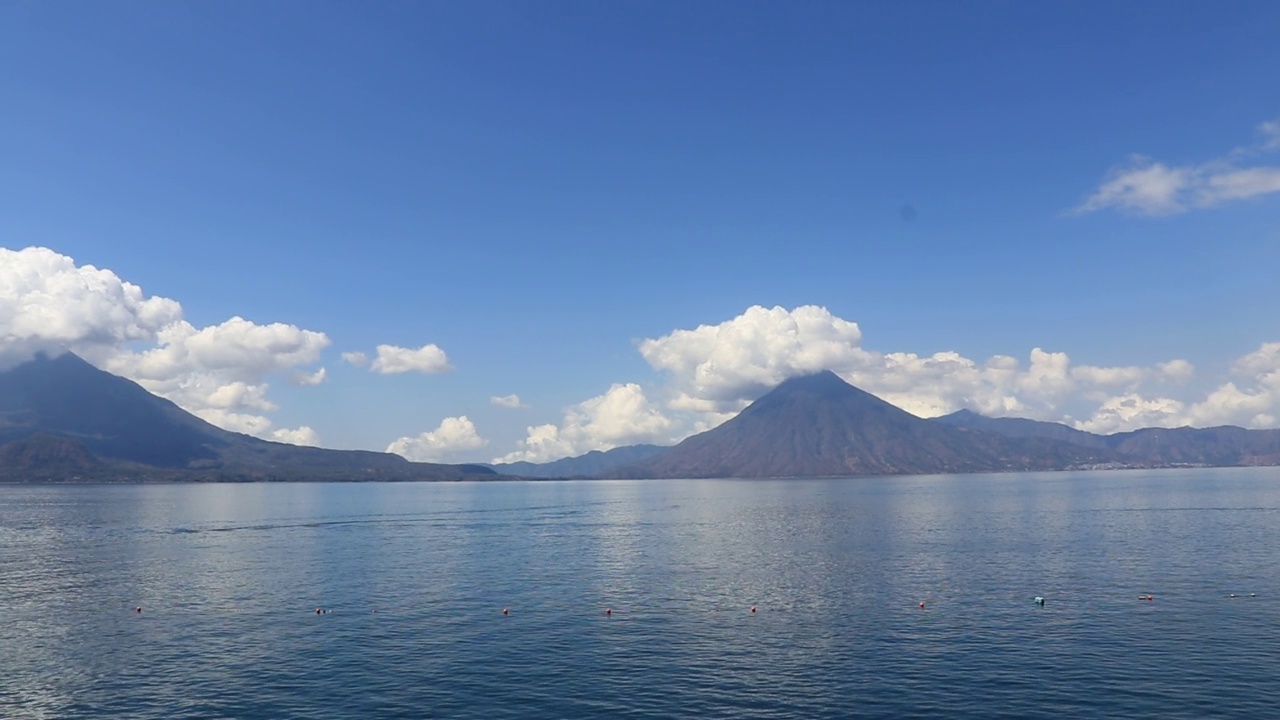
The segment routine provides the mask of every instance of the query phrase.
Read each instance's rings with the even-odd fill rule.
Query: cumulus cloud
[[[660,338],[643,340],[639,345],[639,352],[653,368],[667,374],[671,387],[677,394],[671,405],[678,409],[707,413],[732,412],[741,409],[744,400],[751,399],[789,377],[829,369],[837,371],[854,369],[866,363],[869,355],[860,348],[861,332],[857,324],[834,316],[823,307],[804,306],[791,310],[753,306],[734,319],[715,325],[702,325],[692,330],[677,330]]]
[[[1199,399],[1169,396],[1183,391],[1197,371],[1188,360],[1177,358],[1147,366],[1100,366],[1073,362],[1068,353],[1035,347],[1023,358],[999,354],[979,361],[948,350],[927,355],[866,349],[858,325],[816,305],[788,309],[755,306],[724,322],[679,330],[638,343],[639,352],[659,374],[660,382],[648,393],[637,384],[615,385],[607,393],[568,409],[562,422],[530,427],[515,451],[496,461],[542,461],[640,442],[669,443],[718,426],[772,387],[789,378],[826,369],[889,402],[922,417],[934,417],[965,408],[994,417],[1013,416],[1061,422],[1089,431],[1107,433],[1153,426],[1233,424],[1252,427],[1273,427],[1280,412],[1280,343],[1268,343],[1233,363],[1233,381],[1222,383]]]
[[[89,356],[134,341],[150,341],[164,328],[179,320],[183,314],[179,302],[166,298],[145,296],[140,287],[123,280],[111,271],[89,265],[77,266],[72,258],[41,247],[30,247],[17,251],[0,247],[0,350],[10,363],[28,359],[39,351],[56,355],[68,350]]]
[[[1140,155],[1134,155],[1125,163],[1111,170],[1098,188],[1073,210],[1073,214],[1083,214],[1105,209],[1113,209],[1148,216],[1170,215],[1198,208],[1211,208],[1230,202],[1280,193],[1280,166],[1259,164],[1241,168],[1243,163],[1256,162],[1257,156],[1280,150],[1280,120],[1261,123],[1257,130],[1262,139],[1255,145],[1237,148],[1223,156],[1201,164],[1170,166]]]
[[[280,428],[272,431],[270,437],[273,441],[296,445],[318,447],[320,443],[318,434],[308,426],[301,426],[293,429],[287,428]]]
[[[261,325],[237,316],[216,325],[198,329],[186,321],[175,322],[159,331],[155,336],[156,347],[136,352],[122,347],[101,360],[105,370],[133,379],[148,390],[171,400],[200,417],[225,429],[269,438],[274,423],[262,414],[278,408],[265,397],[269,387],[267,377],[316,362],[330,341],[324,334],[281,323]]]
[[[418,372],[430,374],[446,372],[452,369],[443,350],[434,344],[429,344],[417,349],[410,349],[386,344],[377,346],[376,355],[370,366],[371,370],[384,374],[394,374],[410,372]]]
[[[1016,416],[1063,422],[1100,433],[1156,426],[1235,424],[1250,427],[1271,427],[1280,413],[1280,343],[1268,343],[1233,364],[1234,381],[1222,384],[1198,401],[1168,397],[1195,376],[1195,367],[1182,358],[1145,366],[1106,367],[1074,363],[1066,352],[1033,348],[1024,360],[1003,354],[979,361],[949,350],[927,355],[898,352],[878,352],[864,347],[856,324],[819,307],[809,306],[794,309],[754,307],[727,321],[641,341],[640,352],[663,375],[666,406],[676,421],[672,434],[677,437],[716,426],[772,386],[790,377],[829,368],[851,383],[919,416],[933,417],[965,408],[991,416]]]
[[[362,367],[368,364],[369,360],[368,356],[362,352],[345,352],[341,353],[341,360],[350,364]]]
[[[529,406],[523,404],[519,396],[514,394],[503,396],[490,396],[490,404],[494,406],[513,409],[525,408]]]
[[[673,421],[648,399],[638,383],[613,384],[608,391],[568,409],[561,425],[547,424],[527,428],[527,437],[519,443],[516,451],[494,460],[499,463],[522,461],[542,462],[580,454],[593,450],[606,450],[630,444],[670,442]]]
[[[27,359],[37,352],[73,351],[101,368],[132,379],[150,391],[174,401],[187,410],[225,429],[271,438],[274,423],[264,414],[278,409],[267,397],[269,377],[292,374],[300,384],[313,384],[324,380],[324,369],[306,372],[299,369],[315,363],[329,342],[327,335],[281,323],[258,324],[237,316],[215,325],[197,328],[185,320],[178,301],[145,294],[139,286],[126,282],[109,270],[77,265],[73,259],[46,248],[32,247],[17,251],[0,248],[0,349],[10,364]]]
[[[1175,427],[1187,425],[1197,427],[1233,425],[1251,428],[1275,428],[1280,412],[1280,343],[1264,343],[1256,350],[1238,359],[1232,366],[1232,374],[1236,378],[1219,385],[1197,402],[1183,401],[1167,397],[1148,398],[1134,392],[1106,399],[1089,418],[1075,424],[1081,429],[1104,433],[1148,427]],[[1158,366],[1164,376],[1180,380],[1189,376],[1189,370],[1173,362]]]
[[[308,373],[301,372],[294,375],[293,382],[298,385],[305,386],[314,386],[322,384],[327,380],[327,372],[326,368],[322,367],[314,372]]]
[[[813,305],[792,309],[754,307],[733,319],[642,341],[638,349],[651,366],[664,373],[670,409],[695,413],[695,422],[710,426],[742,408],[765,391],[790,377],[830,369],[851,383],[917,415],[931,417],[967,408],[989,415],[1019,415],[1060,420],[1065,402],[1083,392],[1129,389],[1154,378],[1189,373],[1191,365],[1179,359],[1155,368],[1073,365],[1067,353],[1032,348],[1025,366],[1015,357],[999,354],[980,362],[949,350],[923,356],[914,353],[873,351],[863,347],[858,325]]]
[[[480,449],[487,445],[488,441],[481,437],[472,421],[466,416],[446,417],[436,429],[413,437],[401,437],[391,443],[387,448],[386,452],[398,454],[414,462],[444,462],[455,461],[470,452]]]
[[[1101,434],[1108,434],[1145,427],[1172,427],[1180,425],[1184,410],[1183,402],[1168,398],[1159,398],[1147,399],[1135,393],[1127,393],[1122,395],[1107,398],[1098,407],[1090,419],[1073,424],[1078,429]]]

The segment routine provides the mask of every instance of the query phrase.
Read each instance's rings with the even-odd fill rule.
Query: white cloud
[[[497,407],[513,409],[527,408],[528,406],[523,404],[519,396],[514,394],[503,396],[490,396],[490,404]]]
[[[190,412],[205,421],[226,430],[269,439],[273,428],[273,422],[268,418],[259,414],[236,412],[222,408],[210,407],[188,408]]]
[[[276,429],[271,432],[270,439],[279,442],[296,445],[317,447],[320,446],[319,436],[313,429],[308,426],[302,426],[293,429],[285,428]]]
[[[1196,170],[1192,168],[1172,168],[1144,157],[1135,155],[1124,165],[1113,169],[1097,190],[1076,209],[1076,213],[1087,213],[1111,207],[1147,215],[1165,215],[1181,212],[1187,209],[1185,196],[1195,180]]]
[[[274,423],[262,414],[276,410],[277,406],[266,398],[269,377],[315,363],[330,340],[324,334],[281,323],[260,325],[237,316],[219,324],[198,329],[185,321],[177,321],[156,333],[156,347],[138,352],[123,348],[101,358],[101,363],[108,371],[133,379],[149,391],[174,401],[187,410],[224,429],[270,438]]]
[[[1228,382],[1213,391],[1202,401],[1191,406],[1187,413],[1187,424],[1200,427],[1229,424],[1250,427],[1267,425],[1273,423],[1274,419],[1270,411],[1277,409],[1276,399],[1273,393],[1264,388],[1239,389],[1234,382]]]
[[[1015,358],[1000,354],[979,362],[948,350],[925,356],[902,352],[881,353],[864,348],[857,324],[834,315],[824,308],[808,305],[794,309],[753,307],[721,324],[675,331],[663,337],[641,341],[640,352],[656,370],[664,371],[669,409],[693,414],[695,426],[713,426],[786,378],[827,369],[834,371],[849,382],[915,414],[928,418],[966,407],[989,415],[1016,415],[1058,419],[1064,416],[1063,407],[1081,393],[1132,387],[1157,376],[1189,372],[1190,364],[1180,360],[1170,361],[1167,371],[1158,368],[1073,366],[1067,354],[1034,348],[1025,367]]]
[[[1184,405],[1179,401],[1168,398],[1146,399],[1134,393],[1128,393],[1123,395],[1108,398],[1102,402],[1089,420],[1073,424],[1079,429],[1100,434],[1108,434],[1145,427],[1174,427],[1179,425],[1183,416]]]
[[[1263,138],[1261,145],[1261,150],[1265,151],[1280,150],[1280,119],[1261,123],[1258,127],[1258,132]]]
[[[1125,164],[1112,170],[1098,188],[1071,212],[1081,214],[1111,208],[1142,215],[1154,216],[1175,214],[1192,209],[1216,207],[1228,202],[1248,199],[1280,192],[1280,166],[1257,165],[1252,167],[1238,167],[1240,163],[1259,155],[1280,150],[1280,120],[1261,123],[1257,130],[1262,138],[1258,144],[1234,149],[1223,157],[1200,164],[1172,167],[1136,154]]]
[[[474,424],[465,416],[445,418],[435,430],[422,433],[415,437],[401,437],[391,443],[387,448],[386,452],[398,454],[412,461],[421,462],[445,462],[456,461],[470,452],[487,446],[488,441],[480,437]]]
[[[1071,369],[1070,375],[1073,380],[1078,381],[1086,385],[1102,388],[1123,387],[1134,387],[1161,371],[1157,369],[1132,366],[1116,367],[1077,366]]]
[[[1195,205],[1201,207],[1212,207],[1233,200],[1240,200],[1262,195],[1280,192],[1280,167],[1258,167],[1246,169],[1225,171],[1204,176],[1202,185],[1196,188],[1195,197]]]
[[[362,352],[345,352],[341,353],[341,360],[350,364],[363,367],[367,364],[369,360],[367,355]]]
[[[743,401],[752,399],[788,377],[830,369],[838,372],[855,369],[866,363],[869,355],[860,349],[861,332],[857,324],[835,317],[823,307],[804,306],[791,310],[753,306],[734,319],[715,325],[702,325],[692,330],[677,330],[660,338],[643,340],[639,345],[639,352],[653,368],[667,374],[670,388],[677,394],[672,407],[699,412],[729,412],[741,409]]]
[[[41,351],[56,355],[67,349],[87,356],[131,342],[152,340],[162,328],[180,320],[182,313],[177,301],[161,297],[146,297],[138,286],[123,280],[109,270],[76,265],[72,258],[42,247],[29,247],[18,251],[0,248],[0,352],[7,363],[20,362]]]
[[[164,297],[147,297],[139,286],[124,281],[109,270],[77,265],[73,259],[45,248],[33,247],[18,251],[0,248],[0,350],[10,363],[27,359],[35,352],[73,351],[101,368],[136,381],[150,391],[175,402],[187,410],[222,428],[270,438],[274,423],[263,414],[278,409],[267,397],[268,378],[280,374],[301,378],[302,383],[323,381],[324,369],[303,373],[299,368],[316,363],[329,340],[324,334],[281,323],[261,325],[237,316],[219,324],[197,328],[184,320],[180,303]]]
[[[922,356],[914,353],[873,351],[864,347],[856,324],[814,306],[793,309],[754,307],[725,322],[672,333],[640,342],[640,352],[665,378],[666,407],[673,412],[673,436],[679,437],[717,425],[785,378],[829,368],[849,382],[921,417],[933,417],[966,408],[991,416],[1016,416],[1064,422],[1088,429],[1115,431],[1150,425],[1223,422],[1260,426],[1276,406],[1264,404],[1260,391],[1271,387],[1280,388],[1280,343],[1265,345],[1236,364],[1236,373],[1252,377],[1258,387],[1246,391],[1225,389],[1197,404],[1158,395],[1186,383],[1196,371],[1187,360],[1175,359],[1149,366],[1101,366],[1073,364],[1068,354],[1033,347],[1025,362],[1007,355],[995,355],[981,362],[949,350]],[[1273,390],[1269,396],[1273,403],[1280,394]]]
[[[1105,399],[1089,419],[1075,424],[1081,429],[1104,433],[1148,427],[1175,427],[1187,425],[1198,427],[1233,425],[1251,428],[1275,428],[1280,411],[1280,343],[1264,343],[1256,350],[1238,359],[1232,366],[1232,373],[1241,382],[1229,381],[1219,385],[1198,402],[1186,402],[1165,397],[1148,399],[1134,392]],[[1190,365],[1175,361],[1157,366],[1163,377],[1182,382],[1193,373]]]
[[[452,369],[443,350],[431,343],[417,349],[411,349],[384,344],[376,346],[377,355],[370,366],[371,370],[384,374],[395,374],[408,372],[441,373]]]
[[[1156,366],[1159,373],[1162,378],[1170,381],[1180,383],[1185,382],[1191,378],[1194,374],[1194,366],[1186,360],[1176,359],[1171,361],[1160,363]]]
[[[322,384],[327,380],[327,372],[326,368],[322,367],[312,373],[295,373],[293,380],[295,384],[303,386],[314,386]]]
[[[494,460],[500,463],[521,461],[542,462],[580,454],[593,450],[606,450],[621,446],[642,443],[666,443],[672,440],[673,422],[648,400],[642,388],[634,383],[612,385],[608,391],[568,409],[560,426],[548,424],[527,428],[527,438],[519,442],[516,451]]]
[[[265,395],[268,386],[262,384],[256,385],[250,385],[241,381],[235,381],[218,387],[206,396],[206,401],[209,406],[222,409],[239,408],[252,409],[262,411],[272,411],[278,409],[276,405],[266,400]]]

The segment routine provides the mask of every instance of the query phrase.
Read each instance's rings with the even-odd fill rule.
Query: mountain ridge
[[[541,464],[455,465],[413,463],[397,455],[288,445],[222,430],[124,378],[107,373],[69,353],[53,358],[44,355],[0,373],[0,482],[103,481],[461,480],[570,477],[778,477],[956,473],[1133,467],[1280,465],[1280,430],[1252,430],[1231,426],[1208,428],[1149,428],[1101,436],[1056,423],[1019,418],[990,418],[965,410],[930,420],[919,418],[845,382],[829,371],[787,379],[724,424],[669,447],[650,445],[626,446]]]
[[[220,429],[124,378],[102,371],[70,352],[53,358],[43,354],[0,373],[0,480],[18,482],[47,477],[51,469],[82,455],[75,445],[97,462],[76,462],[79,472],[71,475],[84,480],[184,480],[207,481],[296,480],[437,480],[492,479],[497,473],[479,465],[448,465],[413,463],[397,455],[364,451],[335,450],[278,443]]]
[[[1030,438],[1016,442],[1003,436],[933,423],[915,416],[849,384],[830,371],[788,379],[717,428],[690,437],[654,459],[619,470],[613,474],[661,477],[770,477],[956,473],[1053,469],[1112,461],[1111,453],[1040,438]]]

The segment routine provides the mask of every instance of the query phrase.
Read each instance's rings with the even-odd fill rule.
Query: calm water
[[[0,487],[0,717],[259,718],[1061,717],[1280,718],[1280,468],[782,481],[685,481],[438,484]]]

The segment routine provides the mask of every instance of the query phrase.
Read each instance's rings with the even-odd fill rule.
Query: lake
[[[0,486],[0,716],[7,718],[905,718],[1236,718],[1280,715],[1280,468],[829,479],[363,484]]]

